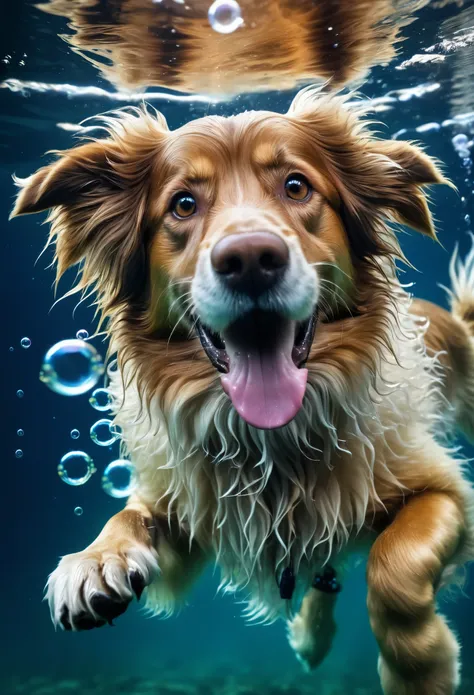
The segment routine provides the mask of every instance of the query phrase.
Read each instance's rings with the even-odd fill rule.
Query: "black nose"
[[[216,243],[211,253],[211,262],[215,271],[230,289],[251,295],[256,296],[271,288],[282,277],[289,262],[289,249],[284,240],[275,234],[268,232],[261,232],[247,233],[243,232],[226,236]]]

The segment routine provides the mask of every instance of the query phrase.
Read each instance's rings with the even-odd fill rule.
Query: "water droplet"
[[[131,462],[123,459],[119,459],[110,463],[106,468],[102,477],[102,487],[106,493],[115,498],[121,498],[129,496],[133,490],[136,484],[135,473],[135,468]]]
[[[109,446],[119,439],[120,433],[113,429],[112,430],[113,424],[110,419],[101,419],[92,425],[90,431],[90,435],[93,442],[100,446]]]
[[[17,431],[17,435],[21,437],[24,436],[24,430],[22,429],[18,429]]]
[[[103,411],[110,410],[112,406],[113,402],[112,396],[108,390],[104,388],[98,388],[93,391],[91,397],[89,398],[89,402],[93,408],[99,411]]]
[[[23,451],[21,449],[17,449],[15,452],[16,459],[17,458],[22,458],[23,456]]]
[[[23,337],[20,342],[22,347],[26,349],[30,347],[31,345],[31,340],[27,337]]]
[[[62,395],[73,396],[82,394],[94,387],[104,372],[104,366],[100,355],[92,345],[81,340],[71,339],[58,342],[46,352],[39,378],[53,391]]]
[[[78,429],[72,429],[70,433],[71,438],[75,440],[79,438],[80,437],[80,433]]]
[[[76,334],[76,338],[80,340],[86,340],[89,338],[89,334],[87,330],[83,329],[79,329]]]
[[[83,513],[83,508],[79,506],[78,506],[74,508],[74,514],[77,516],[81,516]]]
[[[79,451],[70,451],[62,457],[57,469],[59,477],[67,484],[74,486],[79,486],[86,483],[96,471],[93,460],[85,452]]]
[[[23,398],[24,395],[24,391],[20,389],[18,389],[16,393],[17,397],[19,398]]]
[[[216,32],[224,34],[232,33],[243,24],[243,20],[241,16],[241,10],[239,4],[234,0],[216,0],[210,7],[208,13],[208,19],[211,26]]]

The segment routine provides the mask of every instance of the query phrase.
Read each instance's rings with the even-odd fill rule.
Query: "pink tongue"
[[[272,352],[254,347],[249,351],[236,346],[226,337],[226,349],[230,359],[230,372],[221,377],[223,387],[240,416],[249,424],[259,429],[271,429],[284,426],[292,420],[301,408],[306,387],[308,369],[298,369],[292,359],[294,323],[292,322],[279,343]]]

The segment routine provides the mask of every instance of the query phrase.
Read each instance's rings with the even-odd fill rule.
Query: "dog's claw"
[[[90,603],[93,610],[96,614],[106,622],[110,622],[115,618],[123,614],[126,610],[131,600],[124,600],[116,599],[103,592],[97,592],[90,598]]]
[[[141,573],[137,570],[132,570],[129,574],[130,582],[132,589],[135,594],[138,601],[139,601],[146,586],[145,581]]]

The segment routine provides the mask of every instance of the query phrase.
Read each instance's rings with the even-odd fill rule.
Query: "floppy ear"
[[[373,191],[371,198],[376,205],[386,211],[391,218],[435,239],[436,235],[431,214],[427,202],[427,198],[424,187],[433,184],[443,184],[452,185],[442,174],[435,161],[423,152],[419,147],[407,142],[390,140],[386,141],[373,141],[373,152],[379,165],[374,172]]]
[[[124,113],[115,118],[107,118],[109,137],[102,140],[95,140],[63,152],[55,152],[59,159],[26,179],[15,181],[20,189],[11,217],[52,209],[47,221],[51,223],[50,241],[56,244],[57,280],[71,266],[82,261],[82,272],[77,291],[93,284],[110,305],[129,297],[136,284],[143,285],[144,231],[147,225],[147,203],[154,171],[165,133],[162,120],[138,111],[133,115]],[[142,272],[141,282],[135,282]]]

